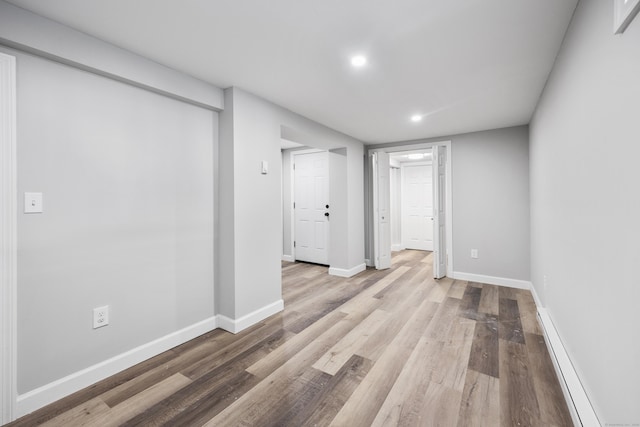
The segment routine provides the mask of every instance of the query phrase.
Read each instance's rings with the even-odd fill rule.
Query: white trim
[[[16,146],[16,58],[0,52],[0,194],[2,205],[0,212],[1,247],[0,270],[0,345],[0,403],[1,407],[0,424],[5,424],[15,419],[16,387],[16,357],[17,353],[16,328],[17,260],[17,180],[16,169],[17,165]]]
[[[223,315],[218,315],[218,327],[234,334],[236,334],[247,328],[252,326],[272,315],[281,312],[284,308],[284,302],[281,298],[280,300],[263,307],[237,319],[232,319]]]
[[[539,297],[537,293],[536,288],[532,282],[531,286],[530,291],[533,297],[535,304],[538,309],[538,310],[544,307],[544,306],[541,299]]]
[[[374,267],[374,265],[371,261],[370,259],[365,259],[365,265],[368,267]]]
[[[453,221],[452,188],[452,161],[453,155],[451,147],[451,140],[443,140],[434,142],[422,143],[409,143],[402,145],[397,145],[389,147],[375,148],[370,148],[368,153],[370,157],[374,152],[381,151],[391,153],[405,151],[428,149],[437,146],[445,146],[447,151],[446,162],[446,233],[447,270],[447,277],[453,277],[454,271],[453,244]],[[370,238],[373,238],[373,245],[369,245],[371,251],[374,247],[376,239],[373,234]],[[371,173],[369,174],[369,179],[374,181]]]
[[[367,264],[363,263],[349,269],[343,269],[334,267],[330,267],[328,271],[329,275],[348,278],[353,276],[365,270]]]
[[[522,280],[475,274],[462,272],[454,272],[450,277],[459,280],[464,280],[488,284],[508,287],[513,288],[530,290],[532,286],[531,282]]]
[[[282,257],[282,261],[293,262],[295,262],[295,257],[294,259],[293,255],[287,255],[283,254]]]
[[[394,252],[401,251],[407,249],[401,244],[392,244],[391,251]]]
[[[557,331],[545,308],[538,307],[538,316],[543,329],[545,340],[566,400],[575,426],[594,427],[599,427],[601,425],[583,387]]]
[[[640,10],[640,0],[614,0],[614,34],[622,34],[629,25]]]
[[[217,318],[214,316],[140,346],[104,361],[43,386],[18,396],[16,408],[17,417],[23,416],[64,397],[148,359],[210,331],[217,327]]]

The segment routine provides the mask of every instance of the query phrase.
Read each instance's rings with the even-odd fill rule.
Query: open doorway
[[[451,274],[453,261],[451,257],[451,216],[450,141],[434,143],[415,144],[370,150],[371,171],[372,205],[371,215],[373,260],[372,264],[379,269],[389,268],[391,264],[391,252],[408,249],[427,251],[433,251],[433,273],[435,278],[440,278]]]
[[[405,152],[390,153],[390,201],[391,241],[392,251],[397,251],[409,249],[428,251],[433,251],[433,222],[434,218],[432,153],[430,149]]]
[[[316,140],[304,139],[299,132],[283,132],[282,162],[282,227],[283,231],[282,250],[282,261],[287,262],[301,261],[330,266],[327,274],[345,277],[350,277],[367,268],[363,262],[350,267],[354,246],[348,244],[349,238],[358,232],[349,225],[354,199],[349,197],[349,183],[354,174],[350,172],[348,160],[349,148],[339,146],[327,146]],[[291,140],[291,135],[299,137]],[[361,170],[357,178],[363,176]],[[290,141],[297,143],[294,147]]]

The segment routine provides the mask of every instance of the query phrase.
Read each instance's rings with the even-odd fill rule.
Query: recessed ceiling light
[[[418,122],[422,121],[423,117],[423,116],[419,114],[415,114],[411,116],[410,120],[413,122]]]
[[[357,68],[365,66],[367,63],[367,59],[365,56],[361,55],[356,55],[351,58],[351,62],[352,66],[357,67]]]

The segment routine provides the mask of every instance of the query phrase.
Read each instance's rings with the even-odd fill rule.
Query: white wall
[[[529,184],[528,161],[528,126],[515,127],[428,139],[371,146],[367,148],[387,147],[430,142],[451,141],[452,153],[453,252],[454,272],[475,276],[479,279],[496,278],[505,283],[515,282],[525,286],[530,279],[529,260]],[[373,233],[369,232],[366,246],[370,255]],[[479,259],[470,259],[471,248],[479,250]]]
[[[640,288],[638,279],[640,222],[640,199],[638,189],[640,170],[638,166],[640,131],[638,124],[638,101],[640,97],[640,18],[636,18],[623,35],[613,35],[613,2],[582,0],[578,7],[530,127],[531,155],[532,281],[558,332],[602,425],[629,425],[640,422],[640,368],[640,320],[636,303],[640,300]]]
[[[217,113],[65,65],[7,49],[2,50],[18,57],[18,195],[31,190],[44,193],[44,214],[18,214],[18,392],[22,394],[191,325],[214,316],[213,261],[213,147],[217,134]],[[92,330],[92,308],[110,305],[110,326]]]
[[[282,137],[319,149],[332,150],[346,169],[346,180],[341,184],[345,192],[344,209],[346,232],[340,236],[332,236],[332,245],[339,245],[344,254],[339,261],[331,259],[332,267],[346,270],[361,265],[364,261],[363,192],[362,143],[237,88],[225,89],[225,110],[221,114],[220,169],[221,176],[220,201],[220,257],[219,308],[221,314],[231,319],[239,319],[268,307],[275,307],[281,299],[282,209],[281,203],[282,181],[282,161],[279,142]],[[270,174],[260,175],[260,163],[263,159],[270,163]]]

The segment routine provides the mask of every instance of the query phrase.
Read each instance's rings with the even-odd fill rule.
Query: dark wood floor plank
[[[564,399],[564,396],[554,369],[553,363],[551,359],[543,336],[534,334],[526,333],[525,337],[531,369],[533,379],[540,410],[540,416],[541,420],[545,425],[568,426],[572,425],[571,415]]]
[[[498,323],[497,317],[486,315],[483,320],[476,322],[473,341],[471,349],[468,367],[473,370],[497,378],[499,377],[499,346]]]
[[[520,315],[518,305],[516,299],[502,298],[499,299],[499,334],[500,338],[506,340],[522,344],[524,344],[524,335],[522,325],[520,319]]]
[[[293,427],[298,426],[325,426],[329,424],[344,405],[369,371],[373,363],[369,360],[357,355],[353,355],[329,381],[329,383],[322,393],[318,395],[314,401],[289,420],[289,424]]]
[[[470,285],[468,285],[465,291],[462,299],[460,303],[459,315],[468,319],[477,320],[478,316],[478,310],[481,298],[482,288]]]
[[[190,384],[168,398],[160,402],[130,421],[127,425],[161,425],[168,422],[174,422],[175,418],[186,411],[197,413],[207,410],[211,417],[215,415],[213,408],[222,410],[216,403],[233,389],[228,386],[238,387],[257,384],[257,378],[254,382],[245,370],[249,366],[259,360],[281,344],[287,340],[287,331],[280,330],[252,346],[252,347],[210,370],[205,374],[200,376]]]
[[[526,347],[522,344],[507,340],[500,340],[499,344],[500,352],[500,386],[501,426],[536,426],[541,425],[538,401],[535,390]]]
[[[300,419],[304,419],[306,411],[313,407],[328,388],[333,376],[317,370],[313,368],[309,368],[288,387],[285,393],[281,395],[269,406],[267,411],[259,414],[257,419],[253,420],[245,420],[245,423],[251,425],[274,426],[300,426]]]

